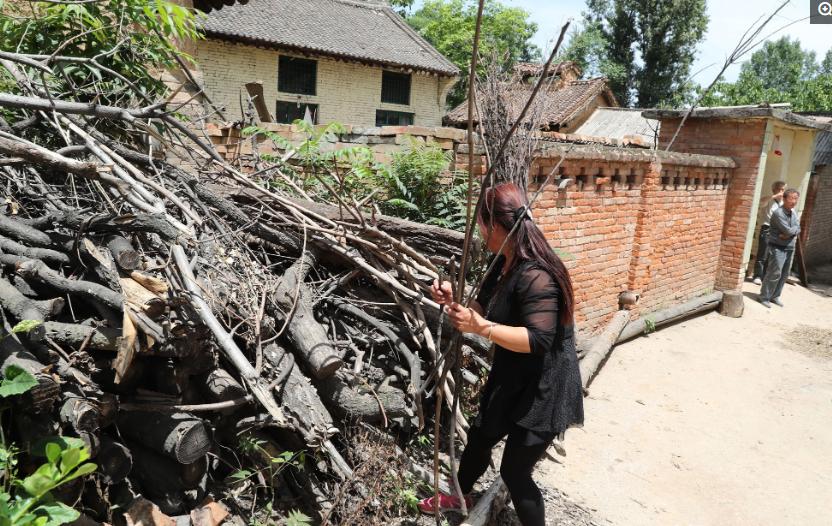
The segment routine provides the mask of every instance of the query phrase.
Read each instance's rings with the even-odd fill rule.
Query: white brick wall
[[[226,108],[225,116],[229,119],[240,118],[240,92],[245,93],[244,83],[258,81],[263,82],[264,94],[269,111],[274,114],[276,100],[296,101],[319,104],[319,123],[337,122],[360,126],[374,126],[376,109],[384,109],[414,113],[414,124],[420,126],[439,126],[444,113],[445,97],[454,80],[418,73],[412,74],[410,105],[401,105],[381,103],[381,82],[383,68],[339,61],[327,58],[317,58],[317,96],[302,96],[277,92],[278,58],[280,54],[299,56],[291,53],[216,40],[205,40],[197,43],[194,56],[198,63],[206,92],[216,104]]]

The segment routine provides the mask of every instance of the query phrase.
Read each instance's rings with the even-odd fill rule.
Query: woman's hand
[[[490,324],[490,323],[473,309],[462,305],[458,303],[451,303],[448,308],[448,315],[451,322],[458,331],[465,333],[473,333],[483,335]]]
[[[440,305],[450,305],[453,301],[452,284],[448,281],[444,281],[440,284],[437,279],[434,282],[430,290],[433,300]]]

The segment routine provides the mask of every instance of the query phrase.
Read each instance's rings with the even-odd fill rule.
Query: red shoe
[[[439,496],[439,512],[453,511],[457,511],[461,510],[461,504],[458,496],[454,495],[447,495],[440,493]],[[434,514],[434,504],[435,496],[434,496],[421,500],[418,504],[419,510],[423,513],[430,514]],[[472,498],[465,496],[465,503],[468,510],[470,510],[472,506]]]

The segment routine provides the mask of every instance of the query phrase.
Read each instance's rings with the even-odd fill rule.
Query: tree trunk
[[[744,309],[744,296],[742,291],[725,291],[723,294],[722,302],[719,307],[719,313],[725,316],[735,318],[743,317]]]
[[[580,362],[579,366],[581,375],[582,387],[586,388],[600,365],[609,353],[630,318],[630,311],[626,310],[620,310],[614,316],[602,333],[592,341],[593,343],[586,355]]]
[[[638,319],[630,322],[624,328],[615,343],[620,343],[643,334],[649,333],[657,327],[683,319],[698,313],[714,309],[718,306],[723,296],[723,292],[716,292],[687,301],[682,304],[660,311],[644,315]]]

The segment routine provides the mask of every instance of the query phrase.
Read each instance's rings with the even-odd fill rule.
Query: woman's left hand
[[[482,334],[489,324],[483,317],[471,308],[462,305],[454,302],[448,306],[448,315],[451,322],[458,331],[465,333],[469,333]]]

